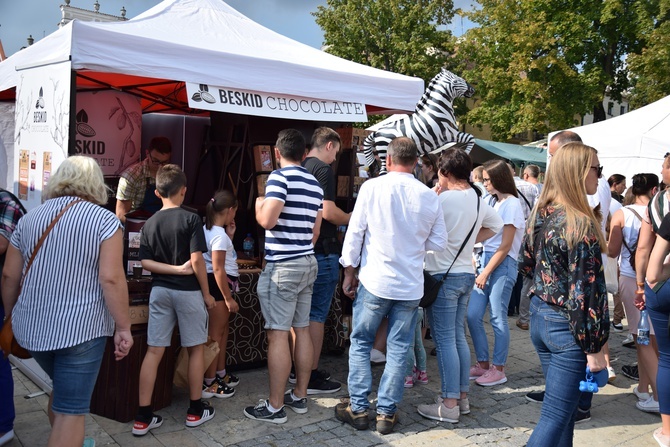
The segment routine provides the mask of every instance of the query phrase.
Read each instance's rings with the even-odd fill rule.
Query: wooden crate
[[[273,157],[273,151],[271,146],[267,145],[254,145],[253,148],[255,167],[256,172],[272,172],[275,168],[275,163]]]

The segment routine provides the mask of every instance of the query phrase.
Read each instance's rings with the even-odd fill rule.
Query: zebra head
[[[476,90],[462,78],[456,75],[443,67],[441,71],[435,78],[437,85],[441,86],[452,100],[458,97],[464,97],[468,98],[473,96]]]

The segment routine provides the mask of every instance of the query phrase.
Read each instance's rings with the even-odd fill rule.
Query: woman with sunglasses
[[[606,247],[599,220],[587,201],[587,195],[596,193],[601,169],[596,150],[580,143],[567,143],[554,155],[538,202],[530,217],[523,244],[519,267],[524,275],[532,278],[531,295],[531,339],[541,361],[546,387],[540,418],[528,442],[528,447],[572,446],[574,429],[580,395],[580,381],[585,380],[586,365],[593,373],[605,369],[607,364],[602,349],[609,336],[609,322],[606,287],[602,263],[601,247]]]
[[[511,171],[506,163],[500,160],[492,160],[484,164],[483,178],[484,186],[493,199],[491,203],[502,219],[504,225],[502,231],[484,242],[482,268],[475,280],[475,287],[470,298],[467,313],[467,320],[474,346],[477,362],[470,370],[470,379],[474,379],[477,384],[483,386],[492,386],[505,383],[507,379],[504,370],[508,355],[510,338],[507,314],[511,293],[517,278],[517,259],[523,236],[525,221],[522,207]],[[490,305],[490,320],[494,333],[494,347],[492,365],[490,362],[488,341],[484,327],[483,318]]]

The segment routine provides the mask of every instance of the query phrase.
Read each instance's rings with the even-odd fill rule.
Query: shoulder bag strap
[[[533,207],[531,205],[529,201],[525,196],[519,189],[517,189],[517,193],[521,196],[529,208],[531,211]]]
[[[67,204],[58,214],[52,221],[46,229],[38,241],[34,249],[28,262],[22,277],[21,282],[21,287],[26,276],[35,258],[38,251],[44,242],[46,238],[58,221],[69,208],[75,204],[84,201],[83,199],[78,199]]]
[[[441,279],[440,283],[444,282],[449,272],[453,266],[458,257],[459,257],[470,238],[477,224],[479,214],[480,210],[480,199],[477,195],[477,211],[476,218],[468,234],[464,240],[452,263]]]
[[[625,238],[622,230],[622,242],[623,244],[629,252],[630,253],[631,253],[636,249],[637,243],[635,245],[632,249],[628,245],[625,240]],[[624,208],[632,212],[640,221],[641,222],[643,222],[643,218],[632,208],[628,206],[626,206],[622,208]]]

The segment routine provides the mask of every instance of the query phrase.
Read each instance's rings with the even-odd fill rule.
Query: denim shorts
[[[321,323],[325,323],[329,312],[335,290],[339,281],[339,255],[335,254],[323,255],[325,254],[315,254],[318,266],[318,273],[314,283],[313,290],[310,313],[310,321]]]
[[[71,347],[50,351],[31,351],[32,356],[42,369],[46,372],[53,382],[52,401],[52,410],[56,413],[71,415],[83,415],[89,413],[91,397],[93,392],[104,353],[107,337],[99,337]]]
[[[263,317],[265,321],[264,329],[289,331],[291,327],[302,328],[309,326],[309,315],[314,283],[317,273],[317,263],[315,257],[311,255],[306,255],[298,258],[275,262],[268,262],[260,275],[257,286],[257,292]]]

